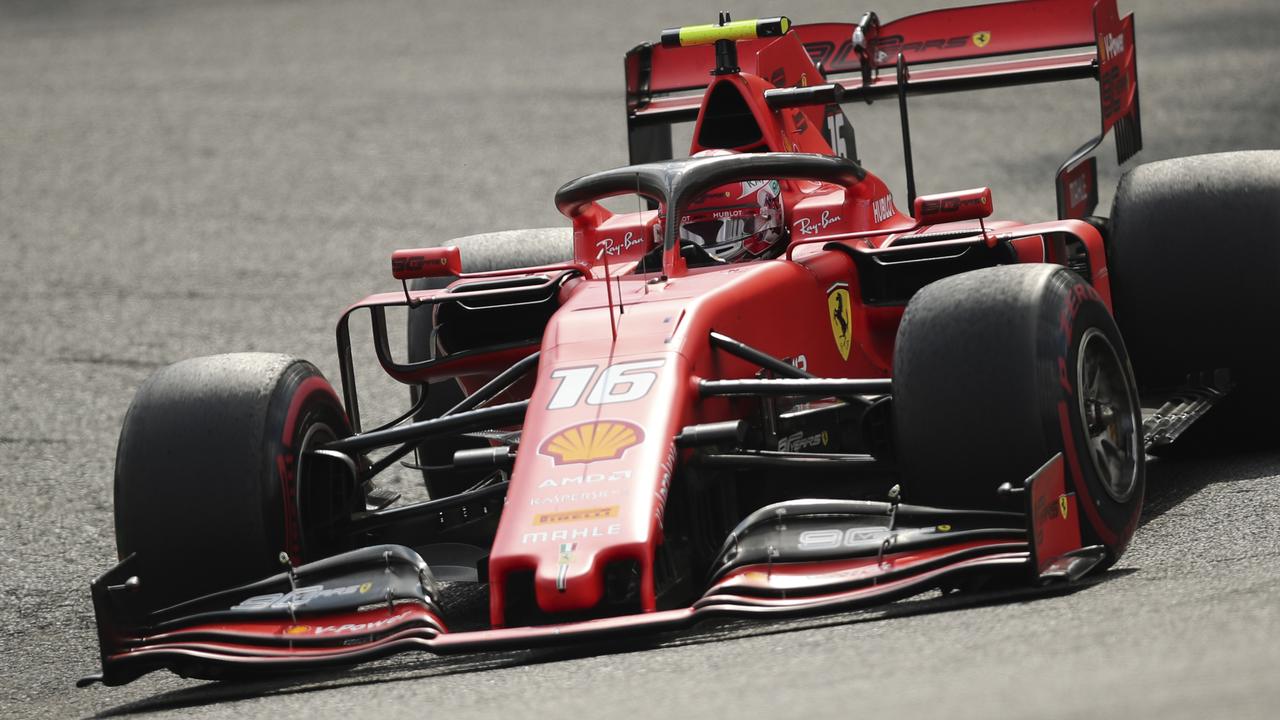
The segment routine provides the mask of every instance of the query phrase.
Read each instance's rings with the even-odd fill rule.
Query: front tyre
[[[1140,409],[1133,374],[1116,324],[1097,292],[1073,273],[1059,266],[1026,264],[983,269],[947,278],[925,287],[911,300],[899,329],[894,360],[895,439],[908,501],[955,507],[1001,508],[1002,502],[995,489],[1005,481],[1018,486],[1056,453],[1064,454],[1069,486],[1077,495],[1084,542],[1105,545],[1112,563],[1122,554],[1136,528],[1146,484]]]
[[[323,443],[351,434],[343,408],[329,383],[311,363],[282,355],[247,353],[188,359],[157,371],[139,389],[126,415],[119,442],[115,475],[115,516],[117,547],[121,558],[137,552],[148,600],[162,606],[260,578],[279,571],[279,552],[286,551],[295,563],[316,559],[335,551],[334,525],[363,504],[351,478],[335,477],[305,453]]]

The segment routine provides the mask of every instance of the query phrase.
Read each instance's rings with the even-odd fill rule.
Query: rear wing
[[[1089,78],[1099,81],[1101,123],[1099,135],[1076,151],[1059,170],[1060,212],[1078,213],[1097,188],[1081,189],[1081,179],[1088,155],[1114,127],[1118,160],[1122,163],[1142,149],[1133,15],[1120,19],[1115,0],[1026,0],[929,11],[881,24],[874,13],[868,13],[857,23],[823,23],[791,26],[788,34],[794,35],[825,80],[843,89],[843,103]],[[660,132],[672,123],[695,120],[715,62],[711,45],[675,46],[647,43],[628,51],[625,59],[628,129],[633,163],[656,160],[655,153],[670,156],[670,139],[663,148]],[[737,40],[743,71],[751,72],[754,57],[778,37]],[[910,73],[896,71],[900,61]]]

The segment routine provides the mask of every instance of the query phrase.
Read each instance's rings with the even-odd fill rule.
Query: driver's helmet
[[[694,199],[681,217],[679,232],[681,244],[691,243],[700,247],[710,256],[721,262],[734,262],[773,256],[785,248],[784,238],[786,227],[783,216],[783,206],[780,183],[776,180],[752,180],[720,186]],[[693,157],[729,153],[722,151],[705,151]]]

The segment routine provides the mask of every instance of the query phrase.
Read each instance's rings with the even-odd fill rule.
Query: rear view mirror
[[[396,250],[392,256],[392,273],[394,278],[400,280],[435,277],[460,276],[462,269],[459,247],[454,246]]]
[[[918,197],[914,204],[914,215],[917,223],[924,225],[986,218],[992,214],[993,208],[990,188],[983,187],[966,190]]]

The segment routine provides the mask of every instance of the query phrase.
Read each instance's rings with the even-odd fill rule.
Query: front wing
[[[848,609],[885,603],[941,586],[953,586],[976,574],[1002,574],[1035,585],[1076,581],[1106,558],[1101,546],[1082,547],[1074,494],[1066,491],[1062,456],[1058,454],[1017,488],[1005,488],[1025,498],[1025,512],[978,512],[859,501],[800,501],[763,508],[744,521],[729,538],[707,591],[689,607],[561,624],[449,633],[438,604],[438,588],[427,564],[410,548],[393,545],[368,547],[326,559],[253,583],[154,612],[143,611],[139,558],[129,557],[91,584],[102,658],[102,672],[82,679],[79,684],[121,685],[159,668],[187,677],[213,679],[351,665],[411,650],[445,653],[586,641],[623,634],[648,634],[684,628],[711,617],[779,616]]]

